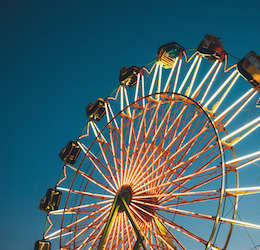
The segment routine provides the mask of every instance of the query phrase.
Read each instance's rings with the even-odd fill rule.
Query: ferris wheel
[[[251,143],[257,135],[260,124],[259,108],[260,68],[260,57],[252,50],[241,60],[227,69],[229,54],[224,50],[221,40],[213,35],[206,35],[195,51],[185,49],[175,42],[161,46],[158,50],[156,60],[143,67],[123,67],[120,72],[120,85],[105,99],[100,98],[87,106],[86,111],[89,120],[77,140],[69,142],[59,155],[64,162],[61,176],[53,189],[49,189],[40,203],[40,209],[47,212],[46,226],[44,230],[43,239],[35,242],[35,249],[51,249],[51,241],[58,241],[60,249],[179,249],[183,250],[190,249],[227,249],[233,231],[238,227],[260,230],[260,220],[253,216],[251,221],[243,221],[239,215],[239,204],[250,196],[259,201],[260,186],[258,186],[259,166],[255,165],[260,158],[259,143]],[[255,180],[243,182],[243,177],[247,178],[247,169],[257,167],[254,173]]]

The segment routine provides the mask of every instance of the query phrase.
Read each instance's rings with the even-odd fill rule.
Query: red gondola
[[[223,44],[220,40],[220,39],[213,35],[205,35],[203,39],[199,45],[197,49],[197,51],[201,54],[209,61],[214,61],[218,59],[221,61],[223,61],[227,53],[226,52],[223,48]]]

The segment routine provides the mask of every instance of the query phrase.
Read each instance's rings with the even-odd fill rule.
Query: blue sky
[[[241,59],[248,51],[253,50],[260,54],[259,15],[260,1],[203,1],[122,1],[54,0],[36,1],[0,0],[0,45],[1,123],[1,173],[0,178],[1,196],[1,244],[5,250],[24,249],[33,249],[34,242],[42,236],[45,214],[38,210],[39,201],[49,187],[53,187],[58,179],[62,163],[58,156],[60,150],[70,139],[76,139],[87,121],[85,110],[86,105],[98,97],[107,96],[118,84],[119,70],[125,65],[143,65],[155,59],[157,48],[163,44],[174,41],[186,48],[196,48],[205,34],[214,34],[221,38],[227,52]],[[259,151],[259,142],[255,143]],[[255,239],[256,243],[260,245],[260,241]]]

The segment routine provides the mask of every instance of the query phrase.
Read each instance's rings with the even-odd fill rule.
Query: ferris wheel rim
[[[216,217],[215,221],[210,238],[208,242],[208,247],[210,247],[211,241],[214,236],[214,233],[218,224],[218,219],[220,214],[224,191],[224,187],[225,171],[224,173],[225,165],[225,161],[222,147],[219,136],[218,131],[214,123],[209,115],[203,108],[200,104],[191,98],[186,96],[183,94],[171,92],[158,92],[160,93],[155,93],[139,98],[138,100],[131,103],[118,113],[116,115],[113,119],[115,119],[123,113],[128,108],[136,103],[141,100],[147,98],[157,95],[161,95],[178,96],[189,101],[201,110],[210,122],[211,125],[214,130],[215,134],[217,137],[219,149],[221,157],[222,178],[221,179],[221,196],[219,200],[219,203]],[[106,129],[109,124],[108,122],[101,131],[99,135]],[[89,148],[89,150],[91,150],[92,146],[97,139],[98,135]],[[81,163],[78,168],[79,171],[81,165]],[[72,181],[71,186],[72,187],[73,186],[73,182]],[[65,211],[66,205],[65,203],[64,211]],[[87,188],[85,186],[84,190]],[[75,173],[76,177],[77,173]],[[85,154],[84,159],[86,156]]]

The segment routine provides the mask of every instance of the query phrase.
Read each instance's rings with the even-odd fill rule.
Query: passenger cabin
[[[62,194],[63,193],[55,189],[48,189],[46,193],[46,196],[41,199],[39,209],[42,211],[48,212],[47,213],[51,211],[58,210]]]
[[[140,68],[136,66],[132,66],[129,68],[126,66],[124,66],[120,71],[119,80],[121,84],[126,86],[129,87],[133,87],[137,82],[138,75],[140,71]]]
[[[80,147],[75,141],[71,140],[72,141],[69,141],[66,147],[62,148],[59,155],[60,159],[72,165],[75,163],[80,153],[81,149]]]
[[[88,117],[89,118],[95,121],[100,121],[105,114],[105,102],[102,98],[98,98],[93,104],[91,103],[88,104],[86,108],[86,113]]]
[[[45,241],[39,240],[35,242],[34,250],[51,250],[51,243],[47,241]]]
[[[218,59],[221,61],[223,61],[227,53],[226,52],[223,48],[223,44],[220,40],[220,39],[213,35],[205,35],[203,39],[199,45],[197,49],[198,52],[203,55],[205,59],[212,62],[216,61]]]
[[[174,42],[173,42],[160,46],[162,47],[159,47],[157,55],[158,60],[163,63],[163,67],[167,69],[168,68],[172,68],[175,60],[178,56],[180,56],[185,49],[181,46],[178,44]]]
[[[256,53],[254,51],[250,51],[237,65],[238,70],[241,75],[255,88],[258,89],[260,88],[260,56]]]

